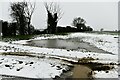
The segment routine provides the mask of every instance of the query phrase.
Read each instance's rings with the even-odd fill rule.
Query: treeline
[[[11,36],[22,35],[20,33],[20,29],[16,22],[10,23],[6,22],[8,21],[3,21],[2,24],[2,32],[3,36]],[[64,27],[66,26],[57,26],[56,29],[56,33],[69,32],[82,32],[89,31],[93,31],[93,29],[89,26],[84,25],[86,24],[81,24],[77,27],[69,26]],[[34,28],[34,26],[30,25],[30,29],[31,35],[40,34],[44,34],[48,33],[48,29],[46,29],[42,31],[39,30]],[[25,30],[25,33],[23,34],[28,35],[29,34],[27,26],[26,26],[24,30]]]
[[[23,1],[25,2],[17,2],[11,3],[10,8],[10,15],[12,19],[12,21],[13,22],[9,23],[6,21],[2,21],[2,32],[3,36],[9,36],[24,35],[41,34],[53,34],[63,32],[78,32],[89,31],[93,31],[93,30],[90,26],[86,26],[86,22],[83,18],[79,17],[74,18],[72,24],[73,27],[69,26],[63,27],[58,26],[57,28],[57,24],[58,22],[62,17],[63,11],[62,13],[60,6],[55,3],[44,3],[45,8],[47,12],[47,29],[43,30],[45,31],[40,31],[35,29],[33,25],[32,27],[31,21],[33,13],[35,9],[35,3],[27,2]]]
[[[2,21],[2,35],[5,36],[9,36],[24,35],[30,35],[35,34],[36,29],[35,31],[34,26],[31,25],[31,20],[33,13],[35,9],[35,4],[34,3],[23,1],[25,2],[14,2],[10,4],[10,15],[12,19],[12,22],[10,23],[6,21]]]
[[[68,32],[82,32],[89,31],[93,31],[93,29],[88,26],[86,28],[85,24],[84,27],[85,28],[79,29],[75,27],[68,26],[64,27],[58,26],[56,29],[57,33]]]
[[[5,36],[12,36],[21,35],[20,32],[21,31],[20,28],[16,22],[10,23],[9,23],[6,21],[2,21],[2,35]],[[31,34],[37,34],[36,32],[37,30],[33,27],[35,26],[30,25],[30,30]],[[24,35],[28,35],[29,34],[27,25],[24,30],[24,32],[25,30]]]

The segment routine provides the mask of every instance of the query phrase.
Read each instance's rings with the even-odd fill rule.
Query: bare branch
[[[48,33],[55,33],[56,31],[57,24],[60,19],[61,19],[63,14],[61,10],[61,9],[57,3],[52,3],[54,2],[49,3],[45,2],[44,5],[47,11],[47,17],[48,15],[47,24],[48,28],[46,29],[48,29]]]
[[[45,2],[44,5],[48,13],[49,11],[53,16],[56,12],[57,14],[58,19],[59,18],[57,21],[60,19],[61,19],[62,15],[62,12],[60,6],[56,3],[52,3],[54,2],[49,3]]]

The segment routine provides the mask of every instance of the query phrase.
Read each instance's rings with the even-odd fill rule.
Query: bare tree
[[[60,19],[62,18],[62,14],[63,14],[61,10],[61,9],[57,3],[52,3],[54,2],[49,3],[45,2],[44,5],[47,11],[47,17],[48,15],[47,22],[47,27],[48,33],[55,33],[56,31],[57,24]]]
[[[11,3],[11,7],[10,5],[11,10],[11,14],[10,14],[13,19],[13,21],[17,21],[17,23],[19,27],[19,34],[21,35],[25,35],[25,31],[26,19],[24,14],[25,12],[25,5],[26,7],[25,2],[14,2],[16,3]]]
[[[35,9],[35,3],[32,4],[31,2],[25,2],[26,4],[25,13],[26,19],[27,17],[28,27],[28,34],[31,34],[30,23],[31,25],[31,20],[33,13]]]
[[[11,3],[11,7],[10,5],[11,9],[11,14],[10,14],[13,19],[13,21],[17,21],[17,23],[19,27],[19,31],[20,35],[30,34],[30,28],[31,18],[35,8],[35,4],[29,3],[31,2],[27,2],[23,1],[25,2],[17,2]]]

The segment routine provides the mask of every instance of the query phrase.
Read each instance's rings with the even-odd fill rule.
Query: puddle
[[[72,50],[78,50],[83,49],[89,52],[105,53],[110,53],[108,52],[107,52],[94,46],[89,44],[90,43],[84,42],[80,41],[82,42],[77,42],[70,40],[55,39],[47,39],[45,40],[35,40],[29,41],[27,45],[40,47],[51,48],[63,49]]]

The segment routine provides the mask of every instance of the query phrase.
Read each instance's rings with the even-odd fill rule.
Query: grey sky
[[[87,22],[88,26],[89,25],[96,30],[100,30],[98,29],[103,28],[106,30],[117,30],[118,28],[118,3],[116,2],[60,2],[59,4],[61,8],[64,13],[63,17],[60,20],[58,24],[59,25],[71,25],[73,18],[80,16],[80,17],[84,18]],[[46,11],[44,7],[44,4],[41,2],[36,2],[36,8],[32,18],[32,24],[37,28],[41,29],[46,28],[45,25],[46,27],[47,16]],[[8,9],[10,5],[9,6],[9,2],[0,2],[0,10],[2,10],[2,16],[0,13],[0,19],[6,20],[10,20],[9,12]]]

